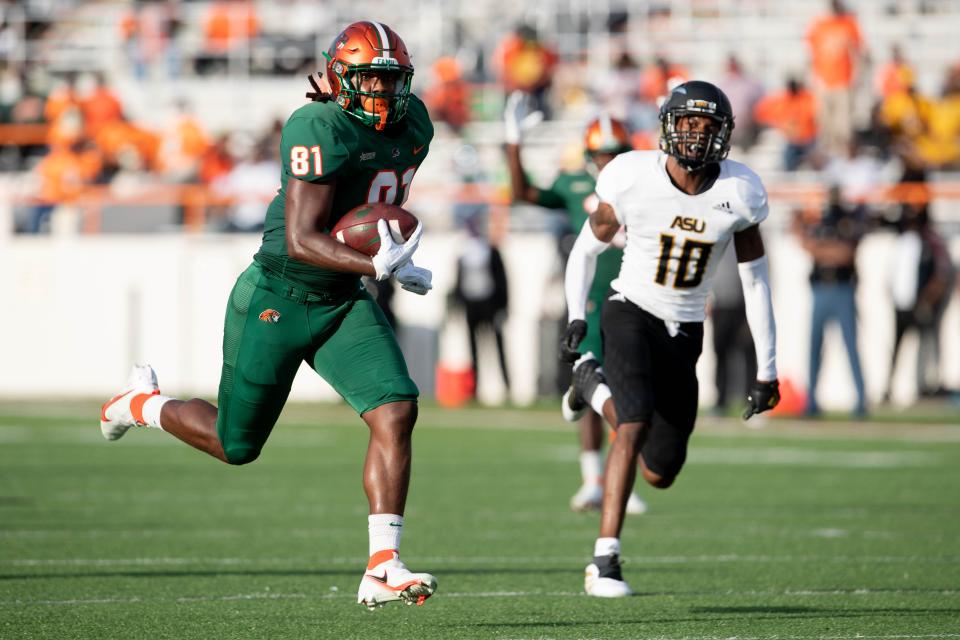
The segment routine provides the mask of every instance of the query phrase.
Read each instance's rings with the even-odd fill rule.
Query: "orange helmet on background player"
[[[626,124],[619,120],[612,118],[607,113],[602,113],[587,125],[584,136],[584,143],[585,153],[588,164],[596,164],[596,155],[609,155],[614,156],[624,152],[632,150],[631,136]]]
[[[379,130],[402,119],[406,113],[414,69],[406,46],[400,37],[388,26],[375,21],[360,21],[349,25],[335,38],[326,54],[327,60],[327,73],[333,98],[344,112]],[[396,74],[396,83],[394,93],[361,91],[361,74],[366,73]]]

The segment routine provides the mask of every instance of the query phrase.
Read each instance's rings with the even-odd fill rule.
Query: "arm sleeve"
[[[743,288],[747,320],[753,338],[758,366],[757,379],[763,381],[772,381],[777,379],[776,358],[776,333],[768,271],[768,260],[765,255],[752,261],[737,264]]]
[[[589,222],[584,224],[579,234],[568,259],[565,275],[565,291],[568,310],[568,321],[581,320],[585,318],[587,296],[595,274],[597,257],[601,253],[610,245],[601,241],[594,234]]]
[[[281,133],[280,152],[284,176],[283,185],[289,177],[313,183],[322,183],[336,180],[347,167],[349,160],[348,146],[338,132],[318,118],[294,118],[287,122]]]

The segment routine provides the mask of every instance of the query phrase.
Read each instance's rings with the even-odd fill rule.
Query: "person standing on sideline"
[[[942,393],[940,334],[943,315],[949,302],[955,279],[955,271],[947,244],[929,220],[929,202],[903,203],[897,227],[898,233],[890,263],[890,287],[895,309],[895,330],[890,369],[883,401],[889,402],[901,341],[907,330],[916,329],[919,339],[916,373],[916,385],[919,398],[933,397]]]
[[[160,395],[156,375],[149,365],[134,366],[128,386],[101,407],[101,431],[107,440],[116,440],[137,425],[159,428],[219,460],[237,466],[256,460],[281,412],[301,362],[305,361],[347,401],[369,427],[370,437],[362,480],[369,504],[369,560],[358,590],[358,603],[372,608],[394,601],[422,604],[438,587],[431,574],[410,572],[398,556],[411,468],[411,438],[418,411],[418,393],[390,325],[360,281],[364,275],[383,280],[393,277],[405,288],[423,296],[431,289],[431,273],[412,264],[422,230],[420,224],[405,243],[395,243],[385,221],[379,221],[380,249],[372,258],[337,241],[328,232],[344,214],[361,204],[376,202],[402,205],[434,134],[424,103],[410,92],[413,67],[405,44],[392,29],[376,21],[360,21],[345,27],[326,52],[329,92],[311,75],[312,102],[296,110],[284,125],[281,138],[281,188],[267,210],[262,246],[251,264],[239,277],[229,299],[224,327],[223,362],[217,406],[196,398],[185,401]]]
[[[536,119],[535,112],[527,109],[520,93],[509,96],[505,113],[506,154],[514,201],[522,201],[555,210],[566,210],[573,233],[579,233],[597,204],[595,190],[597,174],[617,155],[631,150],[629,133],[624,123],[603,113],[588,124],[584,138],[585,167],[582,171],[560,173],[549,189],[540,189],[530,184],[521,160],[522,132],[526,118]],[[603,446],[603,426],[601,416],[588,408],[579,420],[581,485],[570,501],[571,509],[578,512],[598,509],[602,506]],[[583,353],[590,352],[602,363],[603,345],[600,333],[600,308],[612,280],[620,269],[622,249],[614,248],[600,256],[587,303],[590,329],[580,348]],[[632,491],[627,503],[627,514],[644,514],[648,505]]]
[[[855,261],[857,248],[865,229],[865,223],[862,206],[853,207],[843,202],[839,186],[831,186],[829,200],[819,220],[813,224],[805,225],[796,219],[794,229],[802,246],[811,256],[813,263],[810,278],[813,299],[808,376],[808,395],[805,414],[810,417],[819,417],[820,409],[816,399],[816,391],[821,364],[824,329],[829,320],[836,320],[840,326],[854,383],[856,398],[853,415],[860,418],[866,416],[866,404],[864,383],[857,343],[857,315],[855,297],[857,279]]]
[[[489,328],[495,340],[501,375],[508,399],[510,395],[510,381],[504,345],[503,328],[507,318],[509,293],[505,267],[500,251],[491,243],[482,230],[478,214],[467,220],[465,224],[469,236],[457,261],[456,282],[454,289],[454,299],[463,306],[466,318],[474,383],[473,394],[475,399],[479,380],[478,373],[478,339],[484,328]]]
[[[600,203],[581,230],[568,261],[565,277],[569,322],[560,346],[561,359],[575,361],[571,386],[561,403],[562,414],[572,420],[589,405],[618,430],[606,462],[600,534],[594,543],[593,561],[586,567],[584,589],[589,596],[624,597],[633,593],[620,571],[620,538],[627,499],[638,473],[654,488],[671,487],[683,466],[698,407],[698,384],[695,366],[702,349],[705,305],[717,264],[730,243],[734,244],[746,302],[746,314],[757,352],[758,374],[748,393],[745,418],[774,407],[780,401],[775,358],[775,328],[765,252],[758,225],[768,216],[767,194],[758,176],[745,165],[727,159],[734,119],[729,100],[719,88],[707,82],[689,81],[674,88],[661,107],[660,151],[628,151],[609,162],[598,177],[596,191]],[[624,225],[627,233],[622,266],[603,305],[601,324],[605,353],[603,369],[591,354],[581,354],[578,348],[588,333],[585,306],[597,259]]]

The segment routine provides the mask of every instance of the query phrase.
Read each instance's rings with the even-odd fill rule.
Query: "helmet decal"
[[[381,52],[389,50],[389,39],[383,26],[380,22],[374,21],[370,21],[376,30],[380,46],[378,48]]]

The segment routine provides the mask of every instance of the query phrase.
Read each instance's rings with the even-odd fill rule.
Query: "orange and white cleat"
[[[393,601],[402,601],[409,605],[423,605],[427,598],[433,595],[438,587],[436,577],[426,573],[414,573],[409,571],[399,557],[396,551],[384,550],[373,555],[363,576],[358,592],[358,604],[364,605],[371,610]]]
[[[119,439],[133,426],[142,426],[146,424],[142,415],[143,403],[148,397],[160,394],[156,375],[151,365],[133,365],[126,388],[102,405],[100,425],[102,434],[106,440],[113,441]]]

